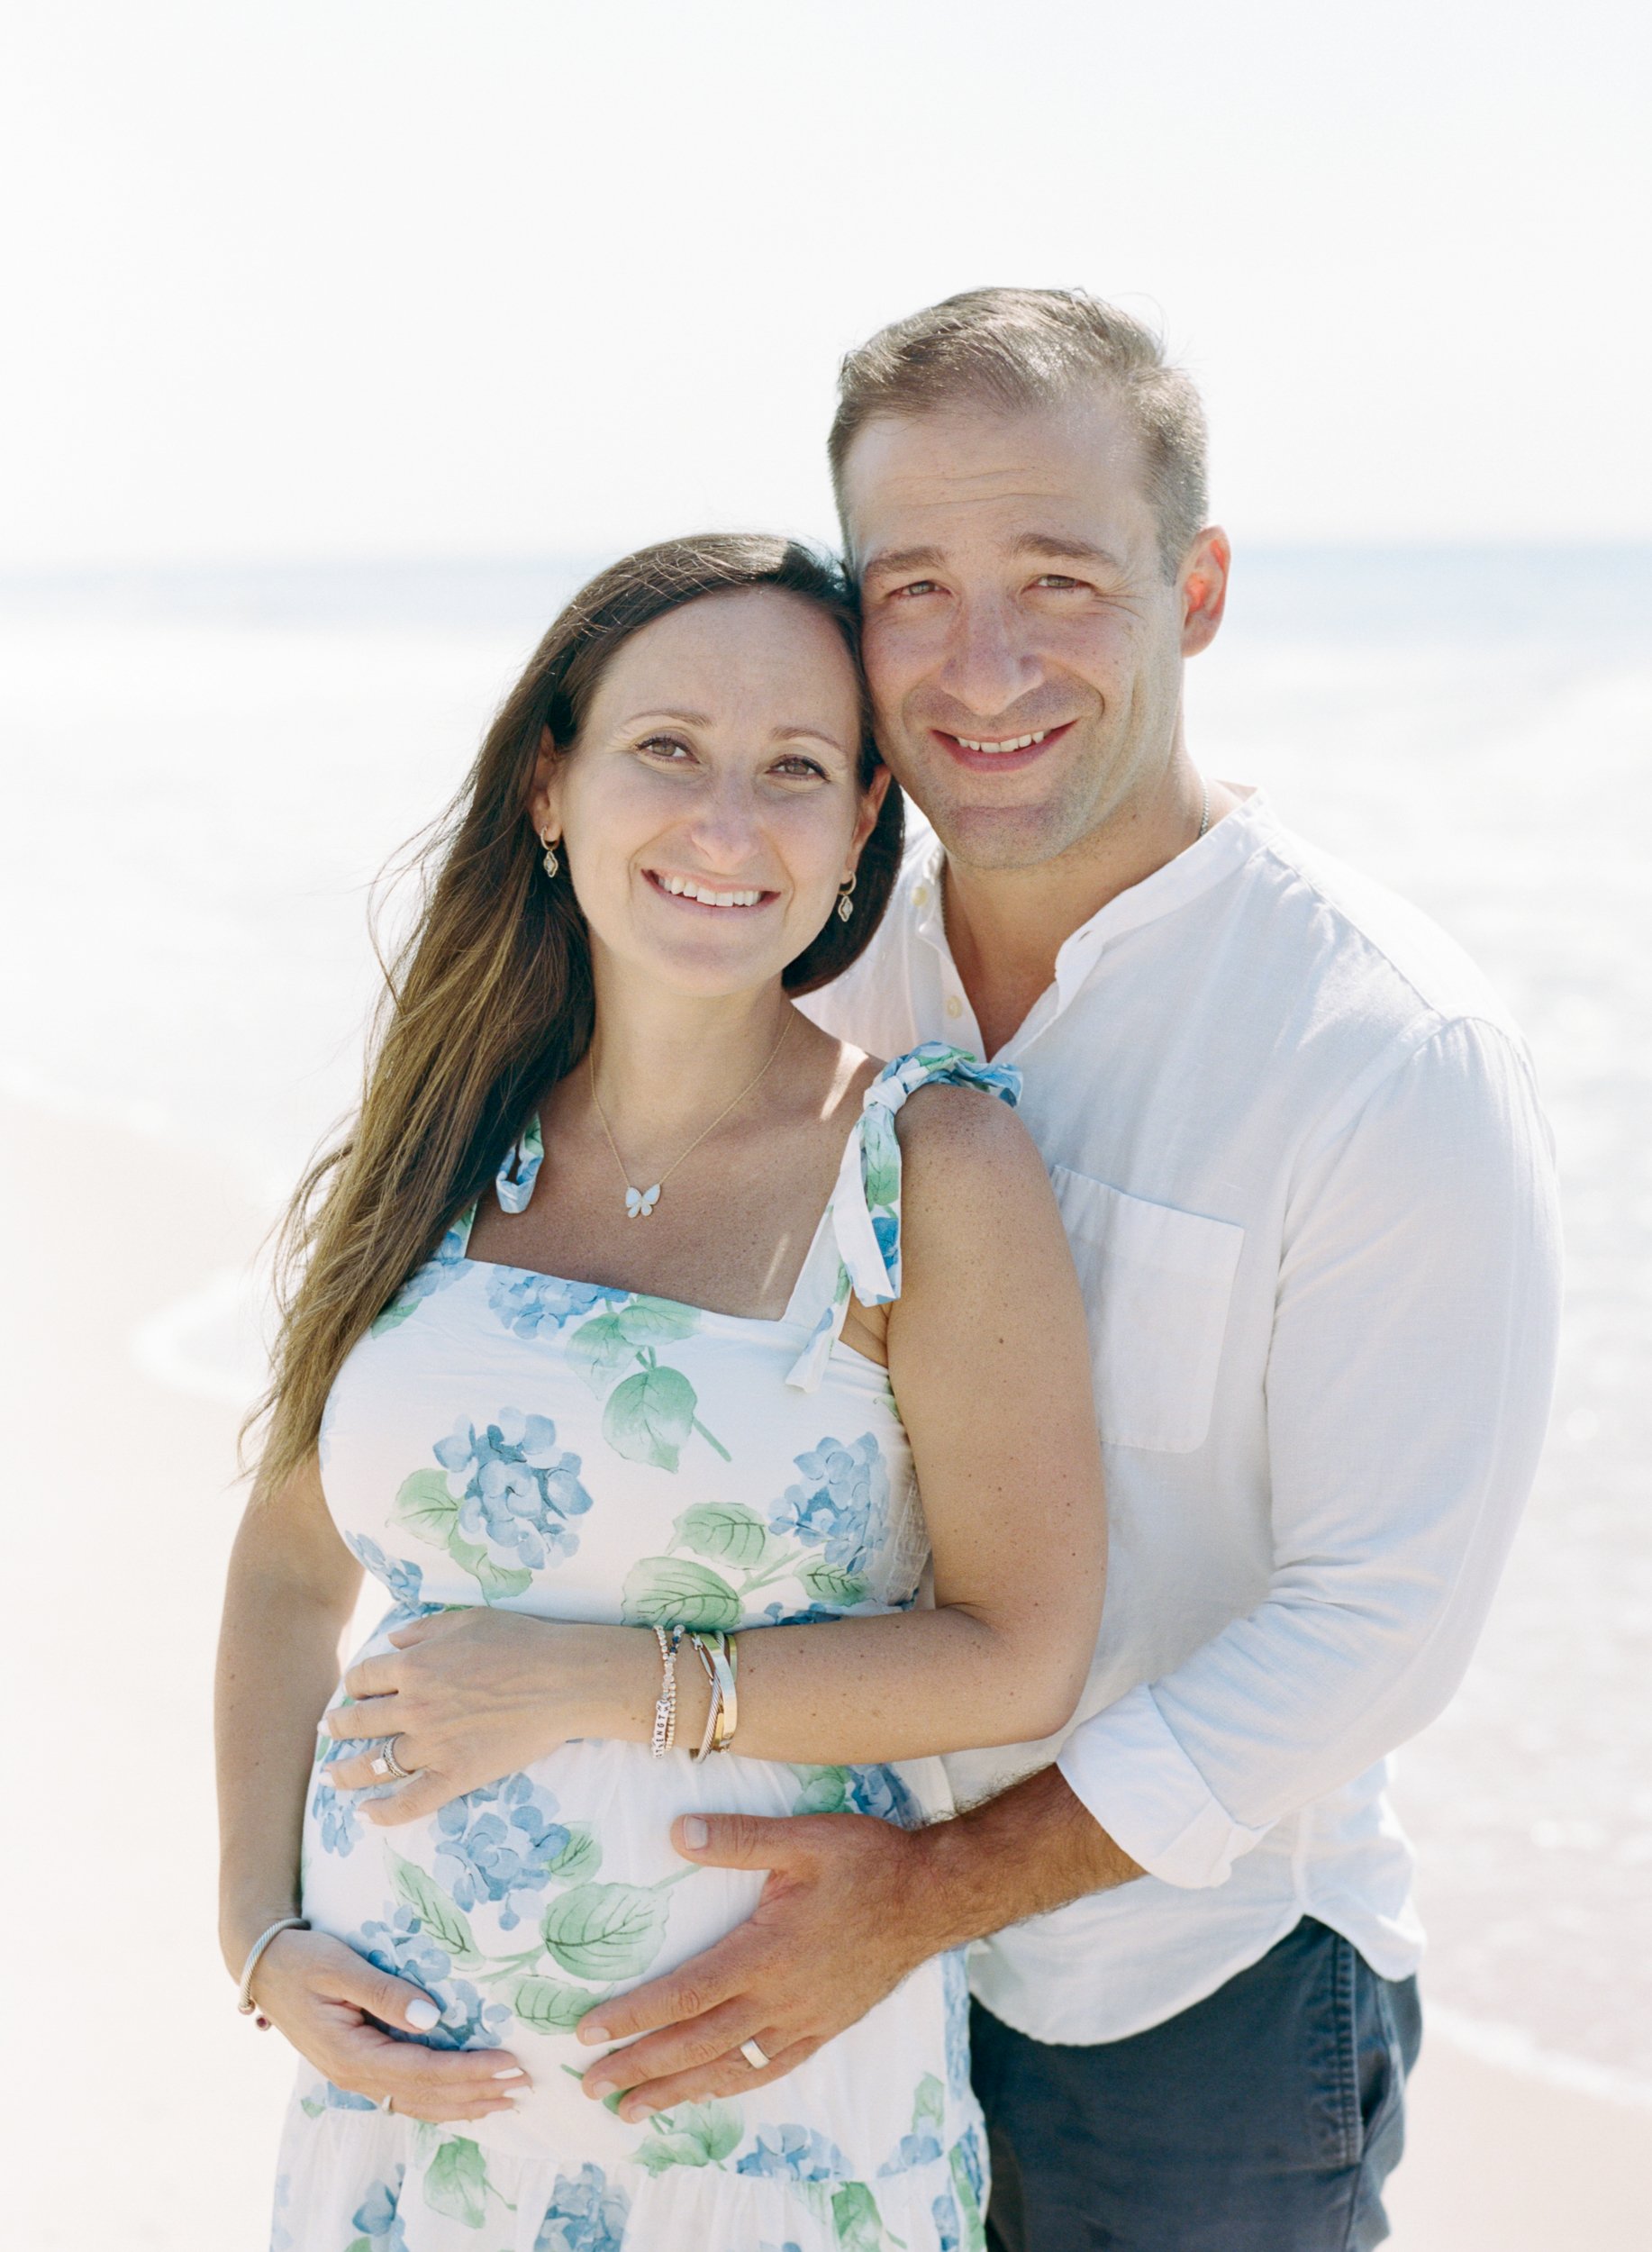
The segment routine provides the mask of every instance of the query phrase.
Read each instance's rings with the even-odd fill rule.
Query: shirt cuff
[[[1235,1862],[1266,1833],[1236,1822],[1212,1795],[1200,1773],[1162,1716],[1148,1686],[1144,1684],[1080,1725],[1068,1739],[1056,1764],[1070,1788],[1112,1840],[1151,1875],[1176,1887],[1194,1889],[1218,1885],[1228,1878]]]

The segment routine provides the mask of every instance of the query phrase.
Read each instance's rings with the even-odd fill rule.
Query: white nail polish
[[[522,2068],[515,2066],[498,2072],[491,2075],[496,2080],[507,2080],[524,2076]]]
[[[421,1996],[407,2004],[404,2013],[405,2021],[415,2030],[422,2031],[432,2030],[440,2020],[440,2011],[435,2002]]]

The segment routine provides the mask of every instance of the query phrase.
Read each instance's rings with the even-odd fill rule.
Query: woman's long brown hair
[[[343,1360],[410,1274],[432,1254],[449,1223],[486,1186],[536,1101],[581,1059],[593,1035],[594,997],[587,929],[566,873],[548,881],[526,808],[544,731],[566,752],[608,662],[629,636],[666,613],[710,595],[747,588],[781,588],[831,614],[858,663],[858,618],[852,591],[834,565],[799,543],[761,535],[711,535],[656,545],[621,560],[585,586],[555,621],[496,716],[466,782],[413,864],[423,879],[422,906],[412,931],[389,961],[370,1040],[360,1111],[301,1179],[277,1234],[277,1289],[280,1316],[269,1386],[242,1433],[268,1420],[257,1472],[267,1491],[298,1467],[316,1444],[325,1401]],[[893,783],[858,864],[854,918],[847,924],[835,915],[784,974],[787,991],[803,993],[835,977],[865,947],[885,910],[899,865],[903,831],[901,793]],[[879,764],[863,692],[859,779],[866,787]]]

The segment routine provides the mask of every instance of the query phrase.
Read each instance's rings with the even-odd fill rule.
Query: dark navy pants
[[[1388,2234],[1381,2191],[1402,2148],[1403,2084],[1421,2040],[1416,1982],[1381,1979],[1347,1939],[1313,1920],[1303,1920],[1260,1961],[1175,2018],[1134,2037],[1091,2047],[1054,2046],[1027,2039],[976,2004],[973,2011],[974,2080],[988,2123],[994,2177],[987,2230],[992,2252],[1357,2252],[1379,2244]]]

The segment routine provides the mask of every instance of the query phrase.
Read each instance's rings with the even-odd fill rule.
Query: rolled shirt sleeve
[[[1559,1234],[1549,1142],[1523,1048],[1494,1022],[1454,1018],[1410,1036],[1400,1058],[1385,1057],[1317,1133],[1297,1163],[1288,1202],[1266,1387],[1273,1564],[1266,1598],[1161,1678],[1137,1687],[1073,1730],[1057,1762],[1067,1783],[1117,1844],[1152,1875],[1176,1887],[1215,1886],[1274,1823],[1358,1775],[1438,1714],[1459,1683],[1484,1619],[1539,1457],[1552,1393],[1559,1305]]]

